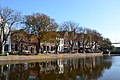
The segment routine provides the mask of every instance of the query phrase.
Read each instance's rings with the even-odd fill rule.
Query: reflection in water
[[[95,80],[102,76],[102,75],[106,69],[110,69],[111,65],[112,67],[112,62],[110,61],[104,61],[108,59],[108,58],[111,59],[111,57],[90,57],[92,58],[88,58],[72,59],[62,59],[54,61],[39,62],[31,63],[16,64],[6,65],[0,65],[0,80]]]

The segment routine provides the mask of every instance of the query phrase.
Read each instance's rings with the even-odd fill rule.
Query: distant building
[[[120,52],[120,44],[119,43],[117,44],[118,43],[112,45],[115,46],[117,52]]]

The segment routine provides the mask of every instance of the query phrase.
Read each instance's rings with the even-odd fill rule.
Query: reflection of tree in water
[[[67,59],[63,60],[41,62],[31,63],[18,64],[14,64],[10,65],[10,72],[9,77],[10,79],[8,80],[32,80],[30,79],[35,80],[73,80],[77,79],[84,80],[95,80],[102,76],[102,75],[104,72],[104,70],[108,69],[112,66],[111,57],[92,57],[90,58],[71,59]],[[8,70],[6,66],[5,68],[6,65],[2,66],[4,67],[0,66],[0,77],[2,77],[4,73],[4,77],[6,77],[5,73],[3,72],[7,71]],[[105,60],[109,60],[110,61],[105,61]]]
[[[29,73],[29,75],[28,80],[37,80],[39,77],[40,70],[39,63],[37,62],[35,63],[30,65],[28,69]]]
[[[104,71],[107,67],[112,65],[112,63],[108,63],[103,61],[102,57],[100,58],[96,59],[98,58],[94,59],[96,58],[91,58],[87,60],[88,59],[83,60],[84,64],[80,66],[84,67],[82,68],[84,69],[79,68],[81,69],[77,68],[79,69],[79,73],[77,74],[81,75],[79,76],[88,80],[95,79],[99,78],[101,75],[102,77],[102,75]],[[95,62],[95,63],[94,64],[94,62]],[[77,71],[78,71],[78,70],[77,69]]]
[[[10,80],[27,80],[28,78],[28,70],[26,70],[25,65],[26,64],[14,64],[10,66]]]
[[[85,80],[83,79],[89,80],[94,79],[92,80],[96,79],[95,80],[101,76],[102,76],[103,73],[105,69],[107,69],[111,67],[112,63],[110,62],[104,62],[103,57],[95,57],[97,58],[91,57],[93,58],[88,58],[74,59],[67,60],[67,64],[64,64],[64,73],[58,74],[60,75],[53,73],[54,74],[49,74],[49,73],[45,75],[47,77],[43,79],[40,80],[42,80],[46,79],[45,80],[52,79],[56,80],[54,79],[66,80],[71,79],[75,80],[76,76],[79,78]]]
[[[67,62],[66,65],[64,60],[64,73],[59,74],[53,73],[48,74],[50,73],[45,74],[47,75],[42,75],[42,77],[45,76],[47,76],[43,78],[40,80],[45,80],[43,79],[48,80],[48,79],[53,80],[58,79],[63,80],[67,80],[71,79],[75,80],[76,76],[79,78],[85,80],[83,79],[89,80],[94,79],[92,80],[96,79],[95,80],[101,76],[102,76],[103,73],[105,69],[108,69],[108,66],[110,68],[112,64],[111,62],[104,62],[103,57],[95,57],[97,58],[91,57],[93,58],[86,58],[76,59],[72,59],[65,61]],[[58,71],[57,73],[59,73]]]

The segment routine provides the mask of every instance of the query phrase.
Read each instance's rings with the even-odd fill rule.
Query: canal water
[[[65,59],[51,60],[52,61],[35,62],[27,63],[29,62],[15,63],[10,63],[8,64],[0,62],[0,80],[120,80],[120,56],[105,56],[101,57],[97,57],[83,58]]]

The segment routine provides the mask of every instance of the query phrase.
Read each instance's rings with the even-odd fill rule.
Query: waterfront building
[[[28,36],[28,34],[22,30],[13,30],[11,36],[12,34],[11,38],[12,42],[12,53],[21,53],[25,51],[30,51],[30,46],[29,48],[30,44],[29,45],[30,42]]]
[[[116,50],[114,51],[119,52],[120,52],[120,43],[115,43],[113,44]]]
[[[9,30],[11,30],[9,26],[9,24],[5,23],[3,23],[3,21],[0,16],[0,31],[1,39],[0,40],[1,44],[0,42],[1,46],[0,51],[2,51],[2,53],[7,52],[11,52],[11,31]]]
[[[86,52],[88,53],[89,52],[98,52],[99,50],[100,45],[98,43],[94,42],[91,41],[93,40],[88,40],[91,38],[87,37],[87,34],[80,33],[76,33],[65,31],[62,31],[58,32],[58,34],[60,36],[56,36],[59,37],[59,43],[58,51],[61,52],[65,52],[78,53],[79,51],[79,53],[83,52],[81,53]]]
[[[11,37],[12,43],[12,53],[26,53],[30,54],[28,53],[36,54],[37,52],[38,45],[38,41],[35,35],[33,34],[29,34],[27,33],[23,30],[13,30],[12,33],[12,39]],[[40,46],[39,52],[42,53],[52,53],[55,49],[55,43],[43,42],[42,43],[41,41]]]
[[[99,45],[95,43],[92,44],[92,43],[87,44],[82,40],[81,35],[84,35],[80,33],[76,33],[76,34],[72,32],[64,31],[59,31],[61,32],[57,32],[56,38],[55,42],[41,41],[40,46],[39,52],[42,53],[55,53],[57,47],[58,54],[59,53],[63,52],[66,53],[74,53],[83,52],[83,48],[85,48],[85,52],[92,52],[99,48]],[[5,49],[3,49],[7,52],[11,52],[12,50],[12,53],[30,53],[35,54],[37,53],[38,45],[38,41],[35,35],[33,34],[29,34],[25,32],[25,31],[21,29],[22,30],[12,30],[12,31],[8,37],[6,42]],[[8,34],[9,32],[9,27],[6,23],[5,29],[4,29],[5,34]],[[86,41],[87,43],[87,40],[83,40]]]

